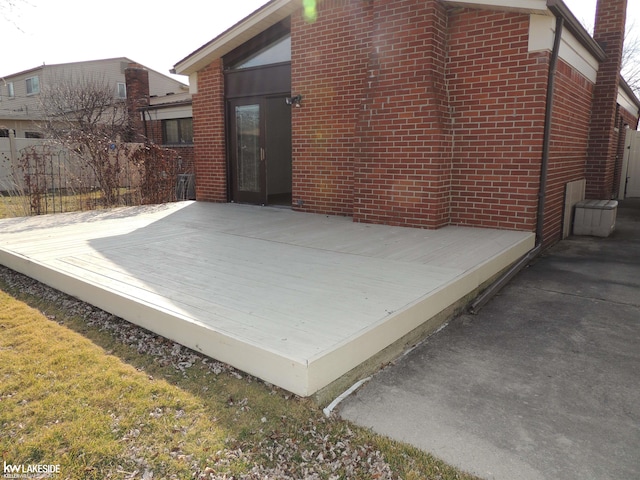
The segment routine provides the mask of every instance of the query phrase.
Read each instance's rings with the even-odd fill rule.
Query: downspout
[[[470,305],[469,312],[474,315],[522,269],[541,252],[543,241],[544,212],[548,172],[553,108],[553,100],[555,88],[555,78],[564,21],[563,16],[557,16],[556,21],[554,42],[549,66],[546,99],[546,105],[540,178],[540,184],[538,198],[536,229],[536,240],[534,248],[513,265],[494,282],[479,296]]]
[[[540,178],[540,186],[538,198],[537,222],[536,231],[536,247],[542,246],[543,241],[544,211],[545,204],[550,149],[550,142],[553,113],[553,99],[555,91],[555,79],[564,22],[564,18],[559,15],[556,19],[555,35],[548,77],[544,132],[542,160]]]
[[[147,117],[147,113],[149,113],[150,118],[150,114],[146,109],[142,109],[143,126],[144,132],[145,142],[148,142],[148,138]],[[151,121],[151,118],[148,119]]]

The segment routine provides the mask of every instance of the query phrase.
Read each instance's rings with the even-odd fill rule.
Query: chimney
[[[148,106],[150,101],[149,80],[149,75],[147,70],[142,66],[136,63],[130,63],[124,72],[125,76],[127,103],[127,110],[129,117],[131,132],[131,136],[130,140],[136,142],[144,142],[146,139],[146,131],[142,108]]]
[[[592,199],[610,199],[615,195],[614,178],[618,140],[618,135],[625,132],[615,132],[618,123],[617,99],[619,86],[621,62],[624,39],[627,4],[627,0],[598,0],[596,10],[594,38],[606,53],[606,59],[600,63],[593,95],[589,144],[586,168],[586,197]]]

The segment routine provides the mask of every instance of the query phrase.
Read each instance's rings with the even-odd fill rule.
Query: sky
[[[0,43],[3,47],[0,53],[0,77],[46,64],[54,64],[119,57],[125,57],[166,75],[175,64],[267,2],[263,0],[180,0],[171,2],[164,0],[115,0],[86,2],[88,0],[0,0]],[[589,25],[593,25],[596,0],[564,0],[577,18]],[[640,36],[640,0],[628,0],[627,23],[634,21]],[[189,83],[185,76],[175,76],[181,81]]]

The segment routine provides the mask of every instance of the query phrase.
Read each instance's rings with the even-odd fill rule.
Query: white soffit
[[[635,115],[638,111],[638,107],[636,103],[632,99],[624,90],[621,86],[618,90],[617,102],[622,108]]]
[[[599,62],[579,41],[569,30],[563,28],[562,37],[562,41],[558,56],[578,71],[593,83],[595,83],[599,66]],[[552,51],[555,33],[555,17],[546,15],[530,15],[529,42],[529,51]]]
[[[198,77],[197,72],[194,72],[189,74],[189,93],[193,95],[198,93]]]
[[[161,120],[183,118],[189,118],[193,116],[192,111],[191,105],[185,105],[181,106],[170,107],[148,111],[148,115],[152,121]]]
[[[547,0],[444,0],[445,3],[461,7],[504,10],[505,11],[514,11],[526,13],[545,13],[549,14],[547,7]]]
[[[175,65],[176,73],[190,76],[209,65],[213,61],[221,57],[290,15],[300,7],[300,2],[293,0],[273,0],[268,3],[197,50]]]

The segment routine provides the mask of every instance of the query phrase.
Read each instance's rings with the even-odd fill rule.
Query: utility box
[[[614,229],[616,219],[618,202],[614,200],[584,200],[577,203],[575,209],[573,232],[574,235],[585,235],[603,237],[608,237]]]

